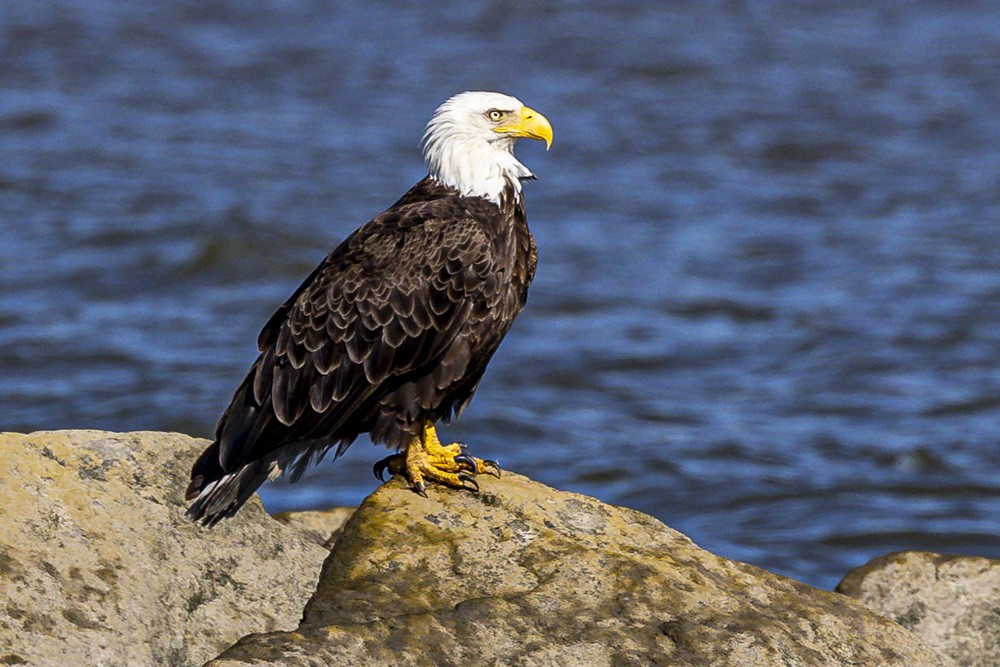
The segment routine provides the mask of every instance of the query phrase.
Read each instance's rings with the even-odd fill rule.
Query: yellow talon
[[[466,453],[466,447],[460,443],[442,444],[437,435],[433,422],[427,421],[424,425],[420,436],[412,440],[403,453],[391,456],[375,464],[373,471],[380,480],[387,469],[392,474],[402,473],[407,476],[413,489],[421,495],[426,496],[425,480],[449,486],[479,491],[479,485],[473,476],[485,473],[500,477],[500,468],[496,462],[473,457]]]

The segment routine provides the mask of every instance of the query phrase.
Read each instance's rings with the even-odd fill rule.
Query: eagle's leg
[[[500,466],[494,461],[479,459],[468,454],[465,446],[460,443],[443,445],[438,438],[433,422],[428,420],[424,425],[420,436],[413,439],[404,452],[384,459],[375,464],[373,470],[380,479],[387,468],[391,474],[404,474],[409,480],[413,489],[425,496],[425,480],[449,486],[477,491],[479,487],[473,476],[484,473],[500,477]]]

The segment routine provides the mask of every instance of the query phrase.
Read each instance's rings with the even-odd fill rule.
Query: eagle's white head
[[[423,153],[431,177],[441,183],[456,188],[463,196],[480,196],[498,204],[502,192],[508,184],[520,192],[520,179],[532,177],[532,173],[513,156],[513,148],[517,138],[526,137],[545,141],[548,149],[552,141],[552,128],[548,120],[513,97],[493,92],[464,92],[450,98],[437,109],[428,124],[423,137]]]

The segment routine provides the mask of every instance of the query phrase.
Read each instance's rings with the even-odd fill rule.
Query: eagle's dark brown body
[[[536,264],[535,243],[529,231],[520,190],[509,184],[498,205],[480,197],[463,197],[455,190],[426,177],[383,213],[353,233],[333,251],[266,323],[258,339],[259,355],[218,424],[214,441],[195,463],[187,496],[195,501],[188,515],[209,525],[234,514],[266,478],[274,463],[295,477],[333,445],[340,454],[362,433],[370,433],[373,441],[400,449],[418,436],[425,421],[449,420],[469,403],[489,361],[525,302]]]

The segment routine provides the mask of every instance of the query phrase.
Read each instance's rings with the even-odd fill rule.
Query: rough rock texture
[[[182,497],[191,463],[208,442],[177,434],[66,431],[0,435],[0,665],[199,665],[248,632],[295,627],[315,585],[326,550],[267,516],[256,498],[235,518],[210,531],[185,520]]]
[[[857,599],[873,610],[910,629],[932,647],[952,658],[960,666],[993,667],[1000,664],[1000,561],[981,557],[949,556],[926,552],[900,552],[875,559],[848,574],[838,587],[838,591]]]
[[[394,480],[371,495],[352,516],[325,563],[318,588],[297,631],[249,635],[209,664],[213,667],[248,665],[645,665],[706,666],[833,665],[918,667],[945,663],[910,632],[849,599],[710,554],[656,520],[635,511],[608,506],[588,497],[556,491],[511,473],[501,480],[481,477],[481,495],[434,487],[425,500]]]
[[[345,524],[355,511],[355,507],[338,507],[326,510],[289,512],[273,515],[274,519],[284,524],[299,530],[304,537],[327,549],[331,549],[342,533]]]

